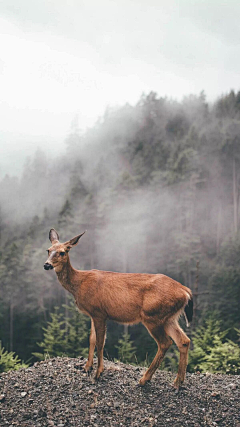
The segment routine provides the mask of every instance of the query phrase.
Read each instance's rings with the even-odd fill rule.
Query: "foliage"
[[[228,367],[221,359],[221,354],[231,353],[233,357],[229,363],[233,366],[238,344],[235,328],[240,328],[240,271],[239,267],[240,247],[240,176],[239,172],[240,162],[240,93],[232,91],[217,100],[214,105],[208,105],[204,94],[186,96],[181,102],[160,97],[153,92],[142,96],[135,106],[126,105],[118,108],[109,108],[93,127],[82,132],[76,121],[67,140],[67,152],[50,161],[40,149],[26,162],[22,176],[18,178],[7,176],[0,180],[0,337],[5,348],[15,351],[23,361],[41,349],[41,358],[48,354],[86,354],[88,321],[66,303],[66,293],[60,286],[54,272],[44,272],[42,266],[46,258],[49,228],[55,227],[60,234],[60,240],[64,241],[87,229],[86,238],[70,253],[73,267],[85,270],[95,268],[125,272],[145,272],[167,274],[195,291],[195,326],[200,325],[209,310],[217,310],[228,332],[224,338],[218,330],[211,340],[212,351],[207,360],[201,360],[201,346],[195,346],[196,364],[208,364],[208,369],[212,369],[213,359],[219,371]],[[152,359],[156,352],[156,343],[142,325],[135,325],[130,328],[132,349],[139,364]],[[110,322],[105,350],[110,359],[118,357],[118,346],[127,348],[128,340],[122,336],[122,326]],[[176,357],[171,347],[164,361],[165,368],[174,369]],[[190,358],[191,369],[194,370],[194,362]],[[196,290],[196,275],[200,276]],[[198,262],[200,266],[199,273],[195,270]],[[54,312],[55,305],[61,308]]]
[[[70,317],[66,318],[63,312],[61,312],[57,306],[51,316],[51,320],[47,322],[47,327],[43,327],[44,334],[44,338],[42,342],[37,345],[43,349],[43,353],[35,352],[32,354],[39,359],[43,360],[47,357],[67,356],[72,357],[86,356],[87,352],[87,335],[86,322],[85,318],[82,314],[77,312],[76,308],[71,303],[70,306],[63,305],[63,307],[69,309]]]
[[[130,340],[130,336],[128,333],[124,333],[121,338],[120,338],[116,347],[118,351],[118,358],[121,362],[126,363],[132,363],[137,360],[135,358],[136,351],[136,347],[132,344],[134,343]]]
[[[38,343],[38,346],[43,349],[43,353],[33,353],[34,356],[39,358],[43,361],[46,356],[53,357],[66,355],[66,339],[65,322],[62,313],[59,313],[59,308],[55,306],[55,311],[51,315],[51,320],[47,323],[47,327],[43,327],[44,335],[44,340],[40,343]]]
[[[9,352],[2,347],[2,343],[0,341],[0,373],[2,372],[6,372],[10,370],[17,370],[21,368],[27,368],[28,366],[27,364],[22,362],[14,352]]]
[[[190,351],[188,369],[192,372],[197,370],[201,372],[206,372],[230,374],[240,374],[240,348],[237,343],[235,343],[229,339],[227,339],[228,330],[222,330],[220,322],[211,317],[205,322],[205,325],[198,328],[194,334],[192,339],[193,345],[193,350]]]
[[[222,245],[221,249],[217,258],[215,268],[212,273],[210,281],[210,288],[212,292],[211,304],[214,309],[221,313],[221,317],[227,327],[234,327],[235,325],[239,325],[240,321],[239,300],[240,302],[240,268],[239,264],[240,250],[240,235],[238,234],[225,240]]]
[[[88,353],[88,340],[89,318],[87,317],[77,310],[76,306],[72,301],[69,306],[64,305],[64,307],[68,307],[69,311],[69,317],[66,322],[66,352],[69,357],[79,357],[79,355],[86,357]]]

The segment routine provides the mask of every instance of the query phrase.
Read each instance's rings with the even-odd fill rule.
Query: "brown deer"
[[[85,271],[76,270],[71,265],[68,253],[72,247],[76,245],[83,233],[64,243],[60,243],[58,233],[52,228],[48,234],[52,245],[48,250],[48,258],[44,266],[45,270],[54,269],[61,285],[74,296],[78,309],[89,316],[91,320],[90,344],[88,360],[85,366],[86,372],[92,368],[95,345],[97,345],[98,366],[95,377],[97,380],[103,371],[103,353],[106,331],[106,320],[110,319],[123,324],[134,324],[142,322],[159,347],[155,357],[150,366],[140,380],[140,385],[144,386],[146,382],[151,380],[152,376],[162,361],[166,352],[174,340],[180,352],[180,359],[177,377],[173,383],[177,390],[184,381],[188,359],[188,352],[190,341],[178,324],[179,317],[184,311],[187,321],[192,321],[193,305],[191,290],[172,279],[162,274],[147,274],[121,273],[95,270]]]

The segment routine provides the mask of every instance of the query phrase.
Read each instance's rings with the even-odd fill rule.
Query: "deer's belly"
[[[124,305],[120,307],[119,306],[117,307],[113,310],[108,307],[107,311],[106,309],[108,319],[115,321],[119,323],[130,324],[138,323],[141,322],[140,311],[139,307],[133,306],[134,307]]]

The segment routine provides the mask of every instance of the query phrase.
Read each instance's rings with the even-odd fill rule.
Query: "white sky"
[[[199,94],[203,89],[210,101],[232,89],[239,90],[240,54],[240,2],[235,0],[53,0],[1,0],[0,5],[0,165],[0,177],[9,167],[11,174],[19,172],[26,155],[33,153],[38,146],[43,147],[49,154],[64,151],[64,139],[69,131],[73,119],[78,114],[80,127],[91,126],[104,111],[107,105],[120,105],[126,102],[136,104],[142,92],[156,91],[159,96],[167,96],[179,99],[191,93]]]

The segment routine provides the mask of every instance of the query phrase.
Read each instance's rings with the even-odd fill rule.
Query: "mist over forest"
[[[240,180],[240,93],[231,92],[221,96],[212,104],[208,104],[205,94],[186,96],[181,102],[161,97],[153,92],[142,96],[136,105],[132,106],[127,104],[117,108],[109,108],[94,126],[83,132],[78,127],[77,119],[73,122],[71,131],[66,138],[66,150],[64,154],[48,159],[44,151],[38,149],[33,157],[27,159],[21,177],[7,175],[0,181],[0,339],[7,350],[13,350],[24,360],[31,358],[33,353],[39,350],[37,343],[43,339],[43,330],[57,305],[66,315],[66,309],[60,307],[68,300],[54,273],[43,271],[43,265],[46,260],[46,250],[49,246],[48,235],[50,228],[56,228],[62,242],[87,230],[79,245],[70,252],[71,265],[79,269],[96,269],[129,272],[164,273],[191,288],[195,296],[194,328],[201,326],[210,313],[223,322],[225,329],[229,328],[229,337],[236,343],[238,339],[234,328],[240,328],[240,263],[239,206]],[[145,353],[154,354],[150,341],[140,325],[129,328],[130,336],[138,350],[138,360],[144,360]],[[105,351],[111,357],[115,357],[117,343],[124,326],[109,325],[109,333]],[[146,343],[145,350],[139,348],[143,335]]]

